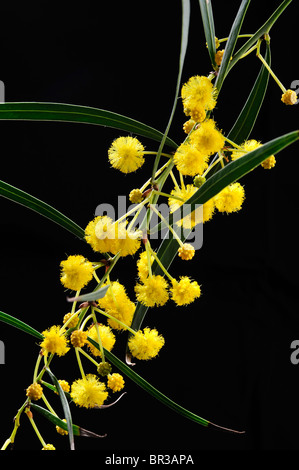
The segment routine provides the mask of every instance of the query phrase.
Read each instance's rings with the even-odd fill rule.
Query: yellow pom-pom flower
[[[134,335],[129,338],[128,345],[130,351],[135,358],[142,360],[148,360],[153,358],[157,356],[159,352],[165,343],[164,337],[158,333],[157,329],[144,328],[144,331],[140,330]]]
[[[137,270],[139,278],[142,282],[148,277],[149,273],[148,262],[148,258],[147,253],[148,252],[144,251],[140,254],[138,261],[137,259]],[[154,260],[154,258],[151,254],[150,259],[150,260],[151,266]]]
[[[68,342],[65,336],[60,333],[60,327],[55,325],[42,332],[44,339],[40,345],[45,352],[50,353],[56,354],[59,356],[63,356],[69,351]]]
[[[107,386],[114,392],[117,392],[123,389],[125,384],[125,382],[122,376],[118,373],[108,374]]]
[[[115,336],[110,327],[106,325],[98,324],[97,327],[98,327],[100,339],[103,347],[109,351],[111,351],[114,345],[116,340]],[[95,325],[93,325],[89,328],[88,332],[88,336],[96,342],[98,343],[97,329]],[[87,341],[88,347],[93,355],[101,357],[101,353],[99,349],[94,346],[89,342],[88,343]]]
[[[224,53],[224,49],[222,50],[218,50],[215,55],[215,59],[216,65],[220,66],[221,64]]]
[[[75,347],[77,347],[82,348],[85,344],[87,341],[87,332],[80,330],[75,330],[71,335],[71,344]]]
[[[294,90],[288,89],[282,95],[281,100],[284,104],[289,105],[293,105],[297,103],[298,98],[296,93]]]
[[[182,276],[178,282],[175,278],[172,281],[172,286],[170,289],[171,296],[173,301],[179,306],[186,305],[192,303],[195,299],[200,297],[201,293],[201,289],[197,282],[192,280],[187,276]]]
[[[108,392],[106,391],[106,387],[104,383],[100,382],[96,375],[91,374],[87,374],[85,378],[79,379],[73,382],[71,389],[71,397],[76,405],[80,407],[89,408],[97,408],[101,406],[108,397]]]
[[[276,163],[276,160],[274,155],[272,155],[269,157],[261,163],[261,166],[265,169],[270,169],[274,167]]]
[[[196,192],[198,188],[191,184],[189,184],[181,188],[176,188],[171,191],[168,201],[171,213],[175,212],[181,206]],[[176,221],[176,225],[181,226],[185,228],[194,228],[197,224],[202,222],[202,209],[199,207],[181,219]],[[180,201],[178,198],[183,199]],[[185,214],[181,213],[180,216]],[[170,196],[174,196],[173,198]]]
[[[132,321],[135,310],[135,304],[131,301],[126,292],[125,288],[122,284],[117,281],[113,281],[109,286],[105,296],[101,299],[98,300],[98,305],[115,319],[109,318],[108,322],[111,328],[121,330],[126,328],[121,324],[122,323],[125,325],[131,326]],[[122,322],[120,324],[117,320]]]
[[[43,446],[42,450],[56,450],[56,448],[51,444],[45,444],[47,445]]]
[[[130,173],[135,171],[143,165],[144,161],[144,149],[143,145],[139,141],[139,140],[130,136],[125,137],[120,137],[114,140],[111,146],[108,151],[108,157],[110,162],[113,167],[119,170],[124,173]]]
[[[68,256],[67,260],[62,261],[60,264],[62,270],[60,279],[62,284],[67,288],[73,290],[77,291],[81,289],[88,284],[88,282],[92,279],[94,270],[92,263],[87,260],[83,255],[79,255]]]
[[[182,143],[176,151],[173,160],[178,170],[181,174],[185,175],[194,176],[198,174],[202,174],[208,167],[208,163],[209,155],[201,152],[197,146],[186,143]]]
[[[178,255],[181,259],[186,260],[190,260],[194,257],[195,253],[195,249],[194,248],[191,244],[185,243],[178,249]]]
[[[129,200],[134,204],[137,204],[141,202],[142,202],[143,198],[143,194],[141,190],[139,189],[134,189],[130,192],[129,196]]]
[[[63,324],[66,324],[67,322],[67,326],[70,328],[72,328],[76,327],[79,320],[79,318],[78,314],[75,314],[71,312],[65,315],[64,314],[63,320]]]
[[[223,212],[230,213],[238,211],[241,209],[243,202],[245,198],[245,194],[244,187],[240,183],[236,182],[229,185],[225,188],[218,194],[214,198],[215,205],[219,212]]]
[[[187,134],[189,134],[195,125],[196,123],[197,122],[192,119],[190,119],[184,123],[183,126],[183,131]]]
[[[160,275],[152,275],[145,279],[142,284],[136,284],[135,289],[136,297],[139,302],[146,306],[150,307],[159,306],[163,306],[167,301],[169,297],[168,290],[168,284],[166,280]]]
[[[254,150],[262,146],[262,143],[254,139],[252,139],[245,141],[241,146],[240,144],[239,148],[234,148],[231,152],[231,158],[233,161]]]
[[[224,147],[225,143],[225,139],[223,135],[217,128],[215,121],[213,119],[209,119],[201,123],[201,124],[195,131],[191,133],[190,138],[190,142],[197,147],[202,154],[209,156],[220,151]]]
[[[56,428],[57,433],[59,433],[61,435],[68,435],[68,431],[62,428],[57,425]],[[65,422],[66,422],[66,419],[61,420]]]
[[[206,115],[206,111],[214,109],[216,102],[216,94],[213,85],[208,77],[202,76],[192,76],[183,86],[181,92],[182,101],[185,114],[195,121],[197,122],[201,122],[205,119]]]
[[[26,396],[32,400],[36,401],[40,399],[42,397],[43,393],[43,389],[41,385],[35,382],[28,387],[26,391]]]
[[[70,391],[70,387],[69,383],[65,380],[58,380],[59,383],[63,391],[67,393]]]

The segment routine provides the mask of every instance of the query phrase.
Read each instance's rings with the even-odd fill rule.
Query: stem
[[[154,251],[150,247],[151,253],[154,257],[157,263],[165,274],[170,280],[171,281],[175,280],[174,279],[168,272]]]
[[[97,319],[95,313],[95,308],[92,308],[93,319],[96,330],[97,335],[98,343],[100,347],[101,356],[102,360],[102,362],[105,362],[104,348],[103,347],[100,335]]]
[[[129,326],[122,322],[120,320],[104,311],[100,309],[95,307],[94,310],[97,311],[105,316],[110,319],[117,322],[118,323],[126,329],[131,333],[135,335],[136,333],[137,332],[129,327]]]
[[[14,442],[17,431],[20,425],[20,417],[22,413],[27,406],[28,405],[28,401],[27,399],[18,411],[17,414],[14,419],[14,427],[12,432],[10,436],[5,442],[1,448],[1,450],[6,450],[9,444],[13,444]]]
[[[162,215],[154,206],[155,205],[150,205],[150,207],[160,218],[173,235],[174,237],[178,242],[180,246],[183,246],[183,242],[182,241],[177,234],[174,229],[170,226],[166,220]]]
[[[49,403],[44,394],[43,393],[42,397],[41,397],[44,402],[51,413],[58,417],[58,416],[54,410]]]
[[[80,356],[78,349],[79,348],[75,348],[75,351],[78,364],[82,378],[85,379],[85,375],[82,364]]]
[[[258,43],[257,48],[257,56],[261,61],[268,71],[278,85],[285,94],[286,90],[286,89],[274,73],[271,68],[265,60],[260,53],[260,49],[261,39]]]
[[[143,153],[143,154],[148,155],[156,155],[159,153],[155,151],[146,151],[144,152]],[[172,155],[171,154],[163,153],[162,153],[159,155],[164,156],[170,158],[172,158]]]
[[[97,365],[99,365],[97,361],[96,361],[87,353],[82,349],[80,348],[78,348],[79,352],[82,354],[88,359],[97,367],[99,366]]]
[[[145,246],[146,250],[147,258],[148,269],[149,277],[152,277],[151,259],[151,250],[150,243],[147,239]]]
[[[164,196],[168,198],[175,199],[179,200],[180,202],[184,202],[184,199],[180,198],[181,197],[176,196],[166,193],[154,190],[153,191],[154,193],[159,195]]]
[[[36,425],[32,416],[32,414],[30,410],[28,408],[28,412],[26,409],[25,412],[35,432],[43,447],[47,446],[41,435]]]
[[[41,352],[42,351],[40,351],[36,362],[33,376],[33,383],[37,382],[36,381],[36,378],[38,373],[38,369],[43,356]]]

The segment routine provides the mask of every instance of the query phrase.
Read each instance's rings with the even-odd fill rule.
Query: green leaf
[[[149,126],[125,116],[109,111],[96,108],[83,106],[60,103],[42,102],[11,102],[0,104],[0,120],[44,121],[66,122],[91,124],[114,128],[128,132],[137,134],[160,142],[164,135],[161,132]],[[177,144],[167,137],[165,143],[172,148],[177,148]]]
[[[234,51],[235,46],[242,24],[248,7],[251,0],[243,0],[239,8],[238,12],[236,16],[229,34],[224,53],[222,59],[220,68],[217,77],[215,84],[215,89],[216,87],[218,94],[220,91],[227,73],[230,61]]]
[[[14,327],[23,331],[24,332],[33,336],[40,340],[44,339],[43,335],[33,328],[20,320],[12,316],[1,311],[0,312],[0,321],[1,321]]]
[[[85,294],[80,295],[76,297],[70,298],[68,298],[68,301],[72,301],[70,302],[77,301],[85,301],[89,302],[97,300],[104,297],[110,285],[105,285],[104,287],[100,287],[100,288],[92,292]]]
[[[240,433],[241,432],[229,429],[216,425],[205,419],[186,409],[169,398],[159,391],[143,378],[135,372],[129,367],[119,359],[111,352],[105,349],[104,348],[105,357],[116,367],[124,374],[133,381],[144,390],[156,399],[177,413],[205,427],[209,426],[213,426],[222,429],[236,433]],[[88,341],[95,347],[100,350],[98,343],[88,337]]]
[[[212,4],[210,0],[199,0],[199,2],[204,30],[206,42],[212,66],[215,68],[216,67],[215,56],[216,52],[215,35],[215,30],[213,14],[212,8]]]
[[[293,0],[284,0],[267,21],[258,30],[233,56],[232,60],[229,64],[227,74],[241,57],[252,47],[256,44],[256,43],[264,34],[269,33],[270,30],[279,17],[287,7]],[[258,10],[258,5],[257,8]]]
[[[62,227],[66,229],[76,236],[82,239],[84,238],[84,230],[80,227],[73,221],[57,210],[48,204],[27,193],[22,190],[15,187],[3,181],[0,181],[0,195],[8,199],[26,207],[34,211],[56,223]]]
[[[36,411],[47,419],[56,426],[58,426],[66,431],[68,430],[67,423],[56,416],[46,409],[34,403],[31,403],[30,406],[31,409]],[[73,424],[72,427],[74,436],[100,438],[106,437],[106,435],[99,435],[92,432],[84,429],[80,427],[77,425]]]
[[[70,445],[70,449],[73,450],[75,449],[74,438],[72,419],[72,417],[69,405],[64,392],[58,380],[55,376],[50,370],[49,368],[46,368],[46,370],[57,390],[60,398],[64,414],[66,421],[69,439]]]
[[[265,95],[269,79],[269,72],[263,64],[254,85],[242,110],[233,127],[227,137],[239,145],[248,139],[256,121],[258,114],[263,102]],[[266,42],[266,48],[265,61],[271,66],[271,54],[269,42]]]

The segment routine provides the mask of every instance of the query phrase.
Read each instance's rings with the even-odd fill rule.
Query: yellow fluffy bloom
[[[179,306],[186,305],[192,303],[195,299],[200,297],[201,293],[200,287],[196,281],[192,281],[188,276],[182,276],[179,281],[173,279],[172,283],[172,287],[170,289],[172,300]]]
[[[197,122],[192,119],[190,119],[184,123],[183,126],[183,131],[187,134],[189,134],[193,128],[196,123]]]
[[[68,431],[58,426],[56,426],[56,430],[58,434],[59,433],[61,435],[68,435]],[[61,420],[65,422],[66,422],[66,419]]]
[[[43,446],[42,450],[56,450],[56,448],[51,444],[45,444],[47,445]]]
[[[148,276],[149,275],[148,260],[147,252],[145,251],[143,251],[140,255],[138,260],[137,263],[137,268],[139,279],[143,282]],[[151,266],[154,260],[154,258],[151,254],[150,259],[150,260]]]
[[[67,313],[69,314],[64,315],[63,320],[63,324],[66,324],[67,322],[67,326],[70,328],[73,328],[77,326],[79,319],[79,315],[71,312]]]
[[[276,160],[274,155],[272,155],[269,157],[261,163],[261,166],[265,169],[270,169],[274,167],[276,163]]]
[[[238,148],[233,149],[231,154],[231,158],[233,161],[249,152],[254,150],[262,146],[261,142],[258,141],[254,139],[251,139],[246,141]]]
[[[98,327],[100,339],[103,347],[109,351],[111,351],[114,345],[116,340],[115,336],[110,327],[102,324],[97,324]],[[99,343],[98,338],[96,325],[92,325],[89,329],[88,332],[88,336],[96,342]],[[101,353],[99,349],[94,346],[87,340],[87,343],[88,347],[93,355],[101,357]]]
[[[103,309],[110,315],[115,318],[115,320],[110,318],[108,320],[109,325],[113,328],[121,330],[126,328],[120,324],[117,320],[121,321],[123,323],[128,326],[131,326],[132,321],[135,310],[135,304],[131,301],[126,292],[125,288],[122,284],[117,281],[113,281],[110,285],[108,290],[106,294],[103,298],[98,300],[98,305]]]
[[[28,387],[26,391],[26,396],[30,399],[36,401],[40,399],[42,397],[43,393],[43,389],[41,385],[35,382]]]
[[[198,174],[202,174],[208,167],[208,163],[209,155],[203,153],[199,150],[197,146],[186,143],[182,143],[176,151],[173,159],[176,166],[178,170],[184,175],[194,176]]]
[[[182,101],[185,114],[193,119],[197,122],[201,122],[205,119],[206,115],[206,111],[214,109],[216,102],[216,96],[215,91],[213,85],[208,77],[202,76],[192,76],[183,86],[181,92]]]
[[[190,244],[184,243],[178,250],[178,254],[181,259],[186,260],[190,260],[194,257],[195,253],[195,251],[194,247]]]
[[[108,151],[109,160],[111,164],[114,168],[118,169],[124,173],[128,173],[133,172],[143,165],[144,161],[144,148],[138,139],[128,136],[126,137],[120,137],[114,140],[111,146]]]
[[[84,256],[78,255],[72,255],[65,260],[60,263],[61,271],[61,276],[60,278],[61,282],[66,288],[77,291],[81,289],[88,284],[89,281],[93,278],[93,274],[94,270],[92,263],[87,260]]]
[[[143,194],[141,190],[139,189],[134,189],[130,192],[129,196],[129,200],[134,204],[137,204],[141,202],[143,199]]]
[[[291,89],[289,89],[287,90],[282,95],[281,100],[284,104],[288,105],[292,105],[296,104],[298,99],[297,95],[295,91]]]
[[[70,389],[70,386],[68,382],[64,380],[58,380],[59,383],[63,391],[68,393]]]
[[[243,202],[245,198],[245,192],[243,187],[240,183],[236,182],[229,185],[225,188],[218,194],[214,198],[215,205],[219,212],[223,212],[230,213],[235,212],[241,209]]]
[[[123,377],[118,373],[108,374],[107,386],[114,392],[117,392],[123,389],[125,384]]]
[[[96,376],[92,374],[88,374],[85,378],[74,381],[71,387],[71,396],[75,404],[81,407],[90,408],[96,408],[101,406],[108,397],[108,392],[106,391],[106,387],[104,383],[100,382]]]
[[[208,119],[199,126],[195,131],[191,133],[190,138],[190,142],[197,147],[202,154],[209,156],[220,151],[224,147],[225,139],[222,133],[217,129],[215,121],[212,119]]]
[[[75,347],[77,347],[82,348],[85,344],[87,341],[87,332],[85,331],[79,330],[75,330],[71,335],[71,344]]]
[[[162,335],[160,335],[156,329],[144,328],[144,331],[140,330],[134,335],[129,338],[128,345],[130,351],[135,358],[142,360],[148,360],[153,358],[157,356],[159,352],[164,345],[165,341]]]
[[[143,284],[137,284],[135,287],[136,297],[139,302],[146,306],[150,307],[159,306],[163,306],[167,301],[169,297],[168,290],[168,284],[166,280],[160,275],[152,275],[144,280]]]
[[[222,50],[218,50],[215,55],[215,61],[218,66],[222,65],[221,64],[224,53],[224,49]]]
[[[171,191],[170,196],[175,196],[174,198],[170,197],[168,201],[171,213],[175,212],[180,207],[196,192],[198,188],[193,185],[189,184],[182,188],[176,188]],[[187,215],[182,219],[176,221],[176,224],[185,228],[193,228],[197,224],[202,222],[202,208],[200,207]],[[181,201],[175,198],[183,199]],[[178,215],[185,215],[183,213]]]
[[[55,325],[42,332],[44,339],[40,345],[43,350],[48,353],[54,353],[59,356],[63,356],[71,349],[67,346],[68,342],[66,338],[63,334],[60,334],[60,326]]]

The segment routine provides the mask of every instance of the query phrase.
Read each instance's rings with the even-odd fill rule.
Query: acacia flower
[[[87,341],[87,332],[85,331],[80,330],[76,330],[72,332],[70,340],[71,340],[71,344],[75,347],[77,347],[82,348],[85,344]]]
[[[129,195],[129,199],[133,204],[137,204],[142,202],[143,198],[143,194],[141,190],[139,189],[133,189],[130,193]]]
[[[147,278],[149,274],[148,259],[147,253],[146,250],[142,252],[141,253],[138,260],[137,261],[137,270],[139,278],[142,282]],[[153,255],[150,255],[150,262],[152,266],[152,262],[153,264],[154,259]]]
[[[165,342],[164,337],[158,333],[157,329],[144,328],[144,330],[139,330],[136,334],[131,336],[128,341],[128,346],[130,351],[135,358],[142,360],[148,360],[153,358],[157,356],[161,348],[164,346]]]
[[[67,325],[69,328],[73,328],[76,327],[79,320],[79,315],[71,312],[70,312],[65,315],[64,314],[63,320],[63,324],[67,323]]]
[[[198,174],[202,174],[208,167],[208,163],[209,155],[201,152],[197,146],[187,143],[182,143],[176,151],[173,160],[178,170],[184,175],[194,176]]]
[[[48,353],[55,353],[59,356],[63,356],[71,349],[67,346],[68,342],[65,336],[60,333],[60,326],[53,325],[48,329],[42,332],[44,339],[40,345],[43,350]]]
[[[71,387],[71,397],[76,405],[87,408],[93,408],[100,407],[108,397],[108,392],[106,391],[106,387],[104,383],[100,382],[98,378],[93,374],[88,374],[84,378],[74,381]]]
[[[185,114],[190,117],[197,122],[201,122],[205,119],[206,115],[206,111],[214,109],[216,102],[216,94],[213,85],[208,77],[202,76],[197,75],[190,78],[183,86],[181,92],[182,101]]]
[[[42,386],[38,383],[35,382],[29,386],[26,391],[26,396],[32,400],[36,401],[40,399],[41,398],[43,394],[43,390]]]
[[[270,169],[274,167],[276,163],[276,160],[274,155],[272,155],[269,157],[261,163],[261,166],[265,169]]]
[[[214,198],[215,205],[219,212],[223,212],[230,213],[238,211],[241,209],[243,202],[245,198],[245,194],[244,187],[240,183],[236,182],[229,185],[217,194]]]
[[[57,433],[59,433],[61,435],[68,435],[68,431],[62,428],[57,425],[56,428]],[[66,419],[61,420],[65,422],[66,422]]]
[[[70,389],[70,387],[69,383],[65,380],[58,380],[59,383],[63,391],[68,393]]]
[[[298,99],[297,95],[295,91],[291,89],[287,89],[282,95],[281,100],[284,104],[289,105],[293,105],[297,103],[297,99]]]
[[[186,260],[190,260],[194,257],[195,253],[195,249],[194,248],[191,244],[185,243],[178,249],[178,255],[181,259]]]
[[[56,448],[51,444],[47,444],[43,446],[42,450],[56,450]]]
[[[195,131],[191,133],[190,138],[190,142],[197,147],[202,154],[209,156],[220,151],[224,147],[225,139],[223,135],[217,128],[215,121],[212,119],[208,119],[200,124],[200,125]]]
[[[85,229],[85,238],[87,242],[92,248],[95,252],[99,252],[104,253],[110,252],[111,246],[115,238],[115,228],[112,233],[112,226],[113,222],[111,218],[107,216],[98,216],[91,220],[88,224]],[[97,231],[95,230],[97,226]]]
[[[106,350],[111,351],[115,343],[116,339],[114,334],[109,326],[101,324],[96,325],[98,326],[99,334],[102,345]],[[93,325],[89,328],[88,332],[88,336],[96,342],[98,343],[97,329],[95,325]],[[101,351],[97,348],[87,341],[88,347],[93,355],[101,357]]]
[[[200,297],[201,293],[200,287],[196,281],[192,281],[188,276],[182,276],[178,282],[175,278],[172,281],[172,286],[170,289],[171,296],[173,301],[179,306],[186,305],[192,303],[195,299]]]
[[[171,213],[175,212],[182,205],[196,192],[198,188],[191,184],[189,184],[181,188],[176,188],[171,191],[168,201]],[[184,228],[194,228],[198,223],[202,222],[202,213],[201,206],[181,219],[175,222],[178,226],[182,226],[182,224]],[[180,201],[178,198],[183,199]]]
[[[231,150],[231,158],[233,161],[249,152],[254,150],[262,146],[262,143],[254,139],[252,139],[245,141],[241,146],[240,144],[239,148],[235,148]]]
[[[142,284],[136,284],[135,289],[137,300],[146,306],[150,307],[159,306],[163,306],[167,301],[169,297],[168,290],[168,284],[166,280],[160,275],[152,275],[145,279]]]
[[[112,281],[104,297],[97,301],[99,306],[103,309],[110,315],[116,319],[108,318],[108,323],[112,328],[120,330],[126,328],[116,320],[118,320],[124,324],[130,326],[132,322],[133,317],[135,310],[135,304],[131,301],[126,292],[124,285],[116,281]]]
[[[125,384],[125,382],[122,376],[118,373],[108,374],[107,387],[110,388],[113,392],[117,392],[123,389]]]
[[[62,284],[67,288],[73,290],[77,291],[81,289],[88,284],[88,282],[92,279],[94,270],[92,263],[87,260],[84,256],[80,255],[72,255],[65,260],[61,261],[60,265],[62,270],[60,279]]]
[[[137,138],[134,138],[130,136],[125,137],[120,137],[114,140],[111,146],[108,151],[108,157],[111,164],[114,168],[118,169],[124,173],[129,173],[135,171],[143,165],[144,161],[144,148]]]

